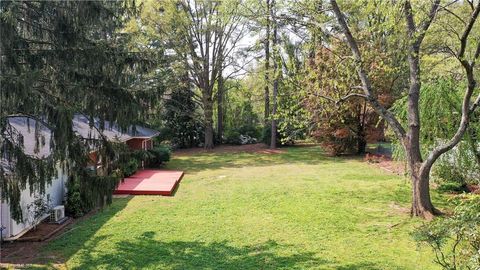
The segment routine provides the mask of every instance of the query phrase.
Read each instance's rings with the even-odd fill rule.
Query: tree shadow
[[[377,266],[373,263],[367,262],[361,262],[363,263],[352,264],[348,264],[341,266],[336,267],[335,269],[340,270],[381,270],[386,268],[381,268]],[[396,269],[402,269],[397,267],[396,267]]]
[[[330,157],[325,155],[319,146],[304,147],[292,146],[281,148],[285,151],[281,153],[260,153],[250,152],[228,153],[200,153],[193,155],[177,157],[173,159],[168,163],[167,167],[171,169],[177,169],[185,171],[187,173],[192,174],[207,170],[213,170],[225,168],[259,167],[286,164],[294,164],[313,165],[335,163],[342,163],[348,160],[360,160],[362,157],[354,156]]]
[[[335,262],[316,257],[314,252],[304,252],[287,255],[281,255],[276,252],[280,247],[285,248],[285,246],[271,240],[260,244],[238,247],[230,245],[227,241],[209,243],[194,241],[183,241],[163,242],[155,238],[155,232],[149,231],[132,240],[125,240],[117,243],[113,252],[100,252],[92,254],[89,247],[85,248],[85,252],[80,253],[78,258],[81,263],[72,269],[80,269],[116,268],[127,269],[213,269],[301,269],[317,267]],[[94,239],[90,243],[94,246],[103,239]]]
[[[133,197],[129,196],[124,198],[114,198],[112,204],[96,212],[93,212],[82,217],[80,221],[76,222],[63,233],[48,242],[48,243],[38,254],[34,262],[39,263],[49,263],[53,262],[62,264],[69,258],[79,251],[82,247],[89,246],[94,246],[103,240],[107,236],[98,237],[94,237],[95,233],[111,219],[125,208]]]

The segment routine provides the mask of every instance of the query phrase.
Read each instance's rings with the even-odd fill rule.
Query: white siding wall
[[[1,226],[5,228],[2,232],[2,237],[13,237],[20,233],[29,227],[28,222],[18,223],[11,218],[10,213],[10,207],[8,203],[1,203]],[[52,207],[62,204],[65,194],[65,186],[67,179],[67,175],[63,173],[61,169],[57,167],[58,173],[58,177],[52,180],[51,184],[47,186],[45,196],[45,198],[50,197],[50,202]],[[27,212],[26,208],[28,204],[32,203],[34,200],[34,195],[30,195],[29,187],[27,185],[27,189],[22,191],[21,196],[21,202],[20,202],[23,212],[23,217],[26,218],[27,216]]]

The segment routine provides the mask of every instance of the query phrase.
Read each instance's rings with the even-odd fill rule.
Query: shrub
[[[261,135],[261,131],[262,129],[257,126],[251,125],[245,124],[247,125],[243,125],[238,128],[238,132],[242,135],[245,135],[254,138],[259,138]]]
[[[240,137],[241,133],[238,131],[230,129],[229,129],[224,132],[225,139],[225,143],[230,144],[236,145],[240,145],[241,143]]]
[[[438,186],[437,191],[441,192],[450,193],[458,193],[469,192],[469,190],[466,184],[465,183],[453,182],[446,182],[442,183]]]
[[[438,183],[447,182],[457,183],[464,184],[466,179],[464,177],[460,171],[454,165],[449,163],[442,160],[434,167],[433,174],[435,178],[435,179]]]
[[[169,148],[164,146],[158,146],[154,148],[149,150],[148,149],[149,157],[149,158],[147,162],[150,166],[159,166],[164,163],[169,161],[170,160],[171,152]]]
[[[132,151],[130,156],[133,158],[137,159],[139,161],[148,161],[153,157],[151,152],[148,150],[136,150]]]
[[[457,198],[453,216],[442,218],[438,218],[418,228],[413,234],[414,239],[420,244],[428,245],[433,249],[435,256],[434,262],[441,266],[444,270],[459,269],[480,269],[480,197],[471,195],[465,197]]]
[[[39,195],[35,195],[34,200],[34,201],[26,206],[28,212],[27,221],[33,228],[35,230],[37,225],[38,225],[44,216],[50,212],[51,208],[50,204],[50,200],[47,196],[46,200],[43,196]]]
[[[65,207],[66,214],[73,217],[77,218],[83,216],[85,213],[85,207],[82,201],[81,195],[78,182],[73,180],[74,179],[70,179],[67,183],[67,199]]]
[[[123,164],[124,166],[120,168],[123,173],[124,176],[127,177],[132,175],[137,171],[140,164],[139,160],[135,158],[131,158],[126,164]]]
[[[67,191],[66,212],[68,216],[79,217],[98,207],[103,207],[106,203],[110,204],[112,200],[112,196],[113,192],[122,178],[120,170],[117,170],[106,176],[101,176],[93,174],[91,171],[85,170],[77,172],[74,176],[70,177],[67,183]]]
[[[467,142],[459,142],[461,143],[449,152],[443,155],[436,164],[432,172],[434,178],[438,183],[447,182],[455,182],[465,184],[479,184],[480,176],[480,164],[476,162],[475,154],[470,146]]]

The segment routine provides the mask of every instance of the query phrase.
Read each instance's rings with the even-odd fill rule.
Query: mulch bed
[[[36,228],[29,231],[18,239],[15,241],[28,242],[43,241],[48,239],[64,228],[68,225],[69,225],[72,220],[68,218],[68,220],[61,224],[50,223],[44,222],[40,223]]]

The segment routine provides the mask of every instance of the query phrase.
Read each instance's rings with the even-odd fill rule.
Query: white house
[[[159,132],[148,128],[139,126],[131,127],[124,132],[115,124],[106,121],[105,128],[101,131],[99,120],[96,119],[91,127],[89,119],[85,116],[78,114],[74,116],[72,123],[72,128],[79,137],[85,140],[99,140],[103,137],[109,141],[125,143],[132,149],[151,149],[153,146],[152,138],[159,135]],[[50,144],[52,133],[48,127],[39,121],[27,116],[12,116],[7,119],[9,132],[21,135],[23,143],[23,149],[24,153],[34,158],[42,159],[50,156],[51,152]],[[32,228],[32,224],[26,220],[23,222],[18,222],[13,219],[10,210],[10,206],[5,200],[0,200],[1,204],[0,209],[0,228],[2,228],[2,236],[4,240],[15,240]],[[44,198],[48,200],[52,208],[59,205],[63,205],[66,200],[66,183],[68,179],[68,173],[62,171],[61,167],[57,165],[57,175],[46,188]],[[22,209],[23,217],[28,217],[27,206],[35,200],[35,194],[30,194],[29,186],[21,192],[20,204]],[[0,165],[7,173],[12,171],[9,167],[15,164],[9,164],[6,159],[0,156]],[[97,158],[95,146],[91,148],[90,157],[94,163],[100,162]],[[37,138],[40,138],[42,142],[37,145]]]
[[[47,158],[51,153],[50,148],[51,130],[39,121],[26,116],[12,116],[7,119],[10,130],[17,134],[21,134],[23,138],[24,153],[34,158]],[[35,200],[35,194],[30,194],[29,186],[21,192],[20,203],[25,222],[17,222],[11,217],[10,206],[6,201],[2,202],[0,208],[0,215],[1,219],[0,226],[2,229],[2,237],[6,240],[13,240],[20,237],[29,230],[33,226],[25,219],[28,215],[27,206]],[[57,168],[58,175],[51,182],[46,188],[45,196],[49,201],[52,207],[63,204],[65,193],[65,185],[67,178],[60,168]],[[0,164],[8,174],[10,165],[4,158]],[[37,132],[42,142],[36,147],[37,142],[35,132]]]

